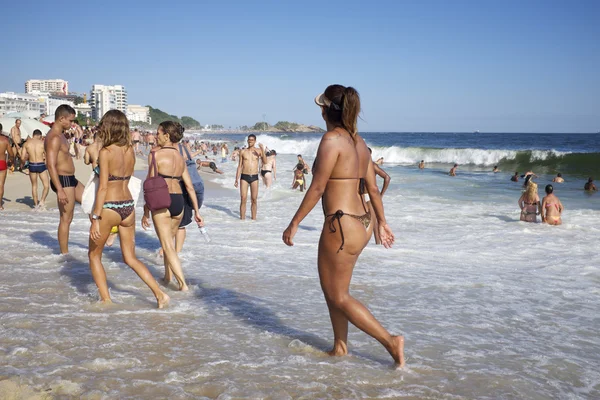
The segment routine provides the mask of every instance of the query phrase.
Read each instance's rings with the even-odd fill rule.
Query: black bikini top
[[[131,176],[125,176],[123,177],[111,175],[109,173],[108,180],[109,181],[124,181],[129,180]]]
[[[182,176],[172,176],[159,173],[158,172],[158,176],[160,176],[164,178],[169,179],[182,180]],[[166,149],[167,149],[178,150],[172,147],[164,147],[159,150]]]

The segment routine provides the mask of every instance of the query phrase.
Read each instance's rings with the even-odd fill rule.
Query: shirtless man
[[[247,140],[248,144],[248,148],[241,150],[239,157],[239,162],[234,185],[237,189],[239,183],[241,200],[240,207],[240,219],[245,220],[246,212],[246,207],[248,187],[250,186],[251,194],[251,212],[252,220],[256,220],[257,210],[257,201],[259,185],[258,182],[259,158],[264,165],[267,161],[262,143],[259,149],[255,148],[256,138],[255,134],[250,134]]]
[[[7,165],[7,156],[11,161],[14,157],[14,154],[8,138],[2,134],[2,126],[0,123],[0,210],[4,210],[3,205],[4,186],[6,179],[8,166]]]
[[[135,128],[132,133],[132,140],[134,148],[134,154],[137,155],[143,156],[139,143],[140,143],[141,137],[140,133],[137,128]]]
[[[557,183],[564,183],[564,178],[563,180],[562,175],[561,173],[557,173],[557,176],[554,178],[552,182]]]
[[[51,188],[57,195],[57,201],[60,213],[60,220],[58,228],[58,240],[61,254],[68,254],[68,246],[70,223],[72,222],[74,209],[76,200],[80,204],[84,187],[75,177],[75,167],[69,151],[69,144],[63,132],[70,128],[72,122],[75,118],[76,112],[71,106],[63,104],[56,109],[55,114],[55,121],[44,143],[46,155],[47,165],[51,180]]]
[[[149,152],[150,151],[151,151],[155,144],[156,143],[156,139],[153,133],[148,133],[147,138],[146,137],[148,145],[150,148]]]
[[[520,181],[519,180],[519,174],[517,170],[514,175],[511,177],[511,181],[516,182]]]
[[[22,148],[21,161],[21,167],[23,167],[25,160],[29,160],[29,173],[32,189],[32,195],[34,203],[34,210],[43,210],[45,207],[45,201],[49,191],[49,177],[45,161],[44,143],[42,140],[42,133],[39,129],[34,130],[32,138],[26,141]],[[38,176],[43,184],[43,188],[41,200],[38,201]]]
[[[452,176],[456,176],[456,169],[458,168],[458,164],[454,164],[454,165],[449,172],[449,175]]]
[[[586,191],[592,192],[599,191],[593,182],[593,178],[591,176],[585,184],[584,187],[585,192]]]
[[[418,163],[418,168],[420,169],[424,169],[425,167],[424,160],[421,160],[419,164]]]
[[[21,119],[17,119],[15,122],[15,126],[12,127],[10,132],[12,143],[14,158],[14,170],[22,171],[20,159],[21,148],[21,144],[22,140],[20,128],[21,124]]]

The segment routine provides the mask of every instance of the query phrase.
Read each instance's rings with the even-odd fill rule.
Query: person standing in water
[[[516,182],[520,181],[519,180],[519,174],[517,170],[514,175],[511,177],[511,181]]]
[[[376,176],[380,176],[384,180],[382,188],[380,194],[382,198],[387,189],[391,181],[391,178],[375,161],[373,166]],[[373,221],[373,231],[375,239],[376,244],[382,244],[381,239],[379,234],[378,223],[376,217]],[[374,213],[370,199],[368,199],[368,194],[365,194],[365,198],[367,198],[367,204],[372,214]],[[368,148],[371,155],[372,153],[371,148]]]
[[[419,170],[420,169],[424,169],[425,167],[424,159],[423,161],[422,159],[418,165]]]
[[[372,216],[366,205],[362,188],[367,191],[373,204],[383,244],[388,249],[394,242],[394,235],[385,218],[382,201],[376,184],[373,163],[364,140],[357,134],[357,120],[360,110],[360,99],[357,91],[351,87],[332,85],[315,99],[328,128],[320,142],[314,166],[312,182],[301,204],[281,238],[287,246],[294,246],[293,239],[301,222],[321,199],[325,219],[318,247],[318,267],[321,285],[328,306],[334,334],[334,345],[329,354],[333,356],[342,356],[348,354],[348,321],[380,342],[399,366],[404,367],[404,337],[392,336],[377,320],[364,305],[349,294],[349,287],[356,261],[371,237],[373,227],[371,221]]]
[[[557,176],[554,178],[552,182],[557,183],[564,183],[564,178],[563,180],[562,175],[561,173],[557,173]]]
[[[562,222],[561,215],[564,210],[564,208],[558,197],[553,194],[553,186],[549,184],[545,187],[546,196],[542,200],[541,212],[541,216],[542,222],[548,223],[550,225],[560,225]]]
[[[44,142],[44,147],[46,155],[46,162],[51,181],[51,188],[57,195],[57,199],[60,215],[60,220],[58,228],[58,240],[61,254],[67,254],[70,228],[73,217],[75,202],[81,203],[82,195],[84,187],[75,177],[75,168],[72,157],[69,151],[69,144],[63,132],[69,129],[76,115],[75,111],[71,106],[64,104],[55,109],[55,121]]]
[[[45,157],[44,144],[42,140],[42,132],[36,128],[33,133],[32,138],[26,141],[22,148],[22,164],[24,164],[26,159],[29,161],[29,175],[32,188],[32,196],[34,203],[34,210],[41,210],[45,209],[45,201],[50,189],[49,178],[45,161]],[[38,201],[38,177],[40,178],[43,188],[41,200]]]
[[[593,184],[593,179],[594,178],[590,177],[584,186],[584,189],[585,191],[594,192],[598,190],[594,183]]]
[[[458,167],[458,164],[454,164],[454,165],[449,172],[449,175],[452,176],[456,176],[456,171]]]
[[[269,188],[272,184],[275,179],[276,181],[276,156],[277,154],[275,150],[267,151],[266,156],[267,161],[263,165],[261,169],[261,175],[263,178],[263,182],[266,188]]]
[[[519,206],[521,210],[520,220],[527,222],[537,222],[537,215],[541,213],[541,206],[539,196],[537,192],[538,187],[536,183],[532,181],[528,181],[527,187],[525,191],[520,197],[518,201]]]
[[[257,214],[257,203],[259,184],[258,185],[259,159],[264,165],[267,161],[264,150],[264,146],[260,143],[258,150],[255,146],[256,142],[256,135],[250,134],[247,139],[248,144],[248,148],[241,150],[239,157],[239,162],[236,174],[236,178],[233,186],[240,189],[240,219],[244,220],[246,216],[246,208],[248,188],[250,188],[251,196],[251,216],[252,220],[256,220]]]
[[[127,117],[120,110],[110,110],[102,118],[98,135],[102,141],[99,159],[100,172],[98,188],[91,217],[92,223],[90,229],[89,250],[88,255],[92,276],[99,290],[101,301],[105,303],[112,303],[106,277],[106,272],[102,264],[102,255],[105,243],[113,226],[120,226],[119,232],[123,261],[143,280],[153,293],[157,301],[158,308],[163,308],[169,303],[169,296],[159,289],[158,284],[144,264],[138,260],[135,254],[135,210],[134,201],[128,187],[129,180],[134,171],[135,161],[135,154],[131,141],[131,137]]]

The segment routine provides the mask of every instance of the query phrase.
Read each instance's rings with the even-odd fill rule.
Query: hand
[[[194,216],[194,218],[199,227],[203,227],[204,225],[204,220],[201,215],[197,212],[196,212]]]
[[[142,218],[141,223],[143,229],[146,230],[151,226],[150,220],[149,216],[144,215]]]
[[[234,187],[237,188],[238,186],[238,180],[236,180],[234,184]]]
[[[385,248],[391,248],[394,242],[395,242],[395,238],[393,233],[390,227],[389,227],[386,222],[385,224],[379,224],[379,232],[381,240],[382,243]]]
[[[92,220],[92,223],[90,229],[90,237],[95,243],[99,238],[100,240],[100,225],[98,220]]]
[[[57,191],[57,196],[59,204],[65,205],[68,204],[69,201],[64,189],[63,190],[62,188]]]
[[[298,228],[298,226],[292,223],[290,223],[286,230],[283,232],[282,239],[286,245],[291,246],[295,245],[294,244],[292,240],[296,233]]]

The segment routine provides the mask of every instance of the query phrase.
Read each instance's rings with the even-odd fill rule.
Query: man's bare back
[[[23,148],[28,156],[29,163],[40,163],[45,162],[45,154],[44,143],[41,139],[31,138],[24,143]]]

